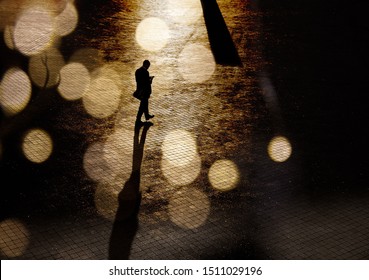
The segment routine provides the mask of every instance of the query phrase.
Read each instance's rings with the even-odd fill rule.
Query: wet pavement
[[[292,1],[284,1],[277,6],[271,1],[183,1],[184,7],[176,1],[96,1],[74,1],[73,6],[67,6],[65,1],[55,1],[54,12],[57,16],[67,7],[74,7],[78,15],[78,23],[68,34],[60,36],[51,44],[53,50],[42,54],[37,68],[30,61],[39,54],[25,55],[22,39],[16,39],[22,25],[5,18],[1,26],[5,38],[6,26],[16,26],[13,32],[14,48],[3,40],[1,44],[2,95],[8,92],[7,72],[15,67],[24,71],[32,83],[30,101],[18,112],[10,111],[2,96],[1,128],[1,176],[0,259],[367,259],[369,255],[369,221],[367,175],[368,161],[365,155],[366,137],[362,135],[365,116],[365,73],[357,70],[357,64],[366,63],[365,46],[356,43],[365,41],[367,25],[356,13],[360,7],[342,7],[314,1],[298,5]],[[131,96],[135,88],[134,72],[146,58],[151,61],[150,74],[155,76],[149,112],[156,116],[143,126],[134,126],[139,102]],[[18,9],[3,0],[0,12]],[[77,66],[76,79],[61,75]],[[10,84],[10,92],[21,91],[20,82]],[[42,129],[48,137],[38,131],[37,137],[31,138],[34,128]]]

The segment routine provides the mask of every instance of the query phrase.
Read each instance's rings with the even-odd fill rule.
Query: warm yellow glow
[[[26,158],[32,162],[37,163],[41,163],[47,160],[52,153],[53,145],[52,140],[48,133],[43,130],[39,129],[34,129],[27,132],[23,140],[22,148]]]
[[[52,40],[54,29],[53,19],[52,16],[48,10],[40,6],[31,7],[22,13],[20,17],[16,23],[14,31],[14,40],[16,47],[19,51],[25,55],[29,56],[38,54],[45,50],[52,42]]]
[[[93,48],[83,48],[74,52],[72,56],[71,57],[69,62],[74,62],[79,63],[83,65],[91,72],[102,65],[103,64],[102,59],[98,50]]]
[[[59,74],[61,69],[65,63],[64,59],[59,50],[52,48],[38,55],[32,56],[29,61],[29,72],[31,79],[38,87],[43,88],[49,88],[54,86],[58,83],[60,78]]]
[[[163,174],[170,183],[175,186],[181,186],[188,185],[196,180],[200,173],[201,169],[201,160],[200,156],[196,155],[192,161],[185,165],[174,165],[169,160],[163,159],[161,163],[161,167]]]
[[[9,25],[7,25],[4,30],[4,40],[6,45],[9,49],[14,50],[15,48],[13,36],[14,32],[14,27]]]
[[[31,97],[31,83],[28,76],[25,72],[18,68],[10,68],[5,74],[2,80],[0,88],[0,103],[6,115],[13,115],[18,113],[24,109],[27,105]]]
[[[186,45],[179,56],[178,61],[178,67],[181,74],[183,78],[189,81],[194,83],[198,83],[203,82],[209,79],[213,74],[215,70],[216,65],[211,51],[207,48],[199,44],[198,43]]]
[[[136,40],[139,45],[144,49],[150,51],[157,51],[161,49],[166,45],[169,38],[169,29],[166,23],[162,20],[154,17],[150,17],[143,20],[138,26],[136,30]]]
[[[168,14],[172,16],[174,21],[175,21],[182,24],[190,24],[196,22],[202,15],[202,10],[201,1],[197,0],[180,0],[182,1],[174,0],[168,0],[168,4],[167,8],[168,10]]]
[[[115,85],[117,85],[119,89],[123,88],[123,83],[122,78],[118,72],[117,73],[117,68],[119,64],[116,65],[116,63],[107,63],[102,66],[95,69],[91,74],[92,79],[100,77],[104,77],[109,79],[113,81]],[[131,74],[131,79],[132,77],[132,72]]]
[[[287,160],[290,156],[292,152],[292,148],[290,143],[287,138],[286,138],[282,136],[275,136],[270,142],[268,146],[268,153],[270,157],[273,161],[279,162],[283,162]]]
[[[120,177],[124,181],[128,180],[132,170],[133,144],[134,133],[133,130],[119,129],[109,136],[105,143],[104,148],[104,157],[111,172],[113,174]]]
[[[0,252],[9,258],[13,258],[22,256],[26,251],[29,244],[29,232],[26,226],[20,221],[16,219],[8,219],[0,222]]]
[[[196,141],[192,134],[184,130],[179,129],[172,131],[166,135],[162,145],[163,158],[168,161],[172,165],[179,166],[183,166],[188,164],[192,162],[197,154],[197,146]]]
[[[60,74],[60,83],[58,87],[58,91],[62,97],[68,100],[76,100],[82,98],[88,88],[90,84],[90,76],[89,72],[85,66],[79,63],[71,63],[66,65],[61,69]]]
[[[84,168],[87,174],[92,180],[105,184],[113,184],[120,183],[120,186],[129,179],[132,169],[133,147],[133,143],[134,131],[123,129],[119,129],[109,136],[105,142],[97,142],[90,145],[85,153],[83,163]]]
[[[110,170],[107,162],[104,156],[104,142],[95,142],[90,145],[87,149],[84,155],[83,161],[83,165],[84,169],[89,177],[96,182],[107,183],[111,181],[113,176]]]
[[[14,4],[15,0],[0,0],[0,32],[2,32],[6,26],[6,25],[14,23],[15,17],[17,13],[19,8],[15,5]]]
[[[55,19],[55,33],[60,36],[65,36],[73,32],[77,25],[78,21],[78,14],[76,9],[73,3],[69,2],[68,2],[65,7],[65,8],[62,13],[59,14]]]
[[[217,160],[211,167],[208,174],[211,185],[216,189],[220,191],[228,191],[234,189],[239,181],[239,172],[236,164],[229,160]]]
[[[39,5],[41,5],[45,6],[47,2],[47,5],[48,9],[53,12],[53,14],[57,15],[61,13],[65,10],[66,6],[68,3],[72,3],[72,4],[76,1],[74,0],[30,0],[34,2],[35,2]]]
[[[100,77],[91,81],[90,86],[84,96],[82,97],[83,101],[84,107],[88,113],[92,116],[96,118],[104,118],[112,115],[118,108],[120,100],[120,92],[117,86],[111,79],[104,77]]]
[[[183,228],[187,228],[192,229],[197,228],[204,224],[210,212],[210,203],[206,195],[202,192],[196,189],[192,188],[183,188],[178,191],[170,198],[168,208],[169,213],[171,221],[177,225]]]
[[[95,206],[99,214],[103,216],[105,218],[112,221],[114,220],[116,212],[119,206],[118,199],[119,192],[121,191],[123,186],[118,184],[113,185],[105,183],[106,184],[99,183],[95,192],[94,203],[95,201]]]
[[[91,77],[101,76],[108,78],[114,82],[117,86],[121,93],[119,104],[119,108],[117,112],[114,117],[115,119],[115,126],[120,128],[123,127],[127,127],[127,123],[134,123],[138,108],[138,102],[132,95],[132,94],[136,88],[136,84],[134,74],[135,70],[142,65],[142,60],[136,69],[136,65],[129,63],[116,62],[103,64],[105,65],[98,68],[92,72]]]

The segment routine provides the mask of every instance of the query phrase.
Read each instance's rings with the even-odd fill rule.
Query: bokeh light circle
[[[55,19],[55,33],[60,36],[65,36],[73,32],[77,25],[78,21],[78,14],[76,9],[73,3],[69,2],[68,2],[65,7],[65,8],[62,13],[59,14]]]
[[[216,68],[216,64],[213,56],[211,51],[207,48],[202,45],[196,43],[192,44],[186,45],[180,54],[178,60],[178,67],[181,74],[184,79],[190,82],[197,83],[203,82],[209,79],[213,74]]]
[[[168,160],[172,165],[178,166],[182,166],[190,163],[194,159],[197,154],[197,145],[195,139],[190,132],[181,129],[177,129],[172,131],[166,135],[162,145],[162,150],[164,159]]]
[[[18,113],[24,109],[27,105],[31,97],[31,83],[29,78],[27,74],[22,70],[18,68],[10,68],[5,74],[2,80],[0,87],[0,103],[6,115],[13,115]]]
[[[118,196],[123,186],[117,184],[113,185],[108,183],[99,183],[96,189],[94,198],[95,206],[99,214],[105,218],[112,221],[114,220],[119,204],[118,200]]]
[[[286,137],[280,136],[275,136],[277,137],[272,138],[268,146],[268,153],[271,159],[276,162],[283,162],[285,161],[291,156],[292,152],[292,147],[290,143]]]
[[[138,26],[136,30],[136,40],[139,45],[144,49],[150,51],[157,51],[163,48],[167,43],[170,34],[169,29],[166,23],[162,20],[158,18],[154,17],[150,17],[143,20]]]
[[[20,17],[16,23],[14,31],[14,40],[16,48],[23,54],[28,56],[35,55],[43,51],[51,44],[53,37],[54,28],[54,24],[52,16],[48,10],[40,6],[35,6],[27,9]]]
[[[104,156],[104,142],[94,142],[88,146],[83,158],[83,165],[84,169],[89,177],[93,180],[97,182],[106,183],[110,182],[112,179],[112,175],[107,162]]]
[[[4,30],[4,40],[6,45],[9,49],[14,50],[15,48],[13,36],[14,32],[14,26],[7,25]]]
[[[121,128],[117,130],[108,137],[104,145],[104,153],[103,155],[112,173],[121,178],[127,181],[132,171],[132,159],[134,146],[133,145],[134,131]]]
[[[201,17],[203,13],[202,10],[201,1],[195,0],[180,0],[182,1],[174,0],[168,0],[168,4],[167,8],[168,10],[168,14],[172,17],[174,21],[183,24],[190,24],[195,22]]]
[[[205,194],[201,191],[191,187],[189,188],[183,188],[177,192],[170,198],[168,208],[170,218],[172,222],[181,227],[187,229],[193,229],[199,227],[205,223],[210,212],[210,204],[209,200]]]
[[[25,134],[22,145],[22,149],[26,158],[32,162],[37,163],[41,163],[47,160],[51,154],[53,149],[53,145],[52,140],[48,133],[43,130],[39,129],[32,129]]]
[[[20,221],[16,219],[8,219],[0,222],[0,252],[9,258],[14,258],[22,256],[28,248],[30,242],[29,239],[29,232],[26,226]]]
[[[95,69],[91,72],[91,77],[92,79],[100,77],[104,77],[109,79],[115,83],[115,85],[117,85],[119,89],[126,89],[126,85],[124,79],[120,73],[121,70],[120,67],[125,67],[117,63],[107,63],[103,65],[102,66]]]
[[[87,91],[83,97],[83,103],[84,107],[88,113],[92,116],[96,118],[105,118],[112,115],[118,108],[120,100],[120,91],[115,83],[111,79],[104,77],[100,77],[91,81],[90,86]]]
[[[183,165],[176,165],[165,159],[162,160],[161,165],[161,169],[166,179],[174,186],[181,186],[188,185],[196,180],[200,173],[201,169],[201,159],[199,155],[196,155],[192,161],[187,164]]]
[[[82,98],[89,86],[91,81],[90,74],[86,67],[79,63],[69,63],[62,68],[60,72],[60,83],[58,87],[58,91],[62,97],[68,100],[76,100]]]
[[[234,162],[229,160],[223,159],[224,160],[219,160],[214,163],[211,167],[208,174],[209,180],[214,189],[221,191],[228,191],[234,189],[239,181],[240,177],[238,167]]]

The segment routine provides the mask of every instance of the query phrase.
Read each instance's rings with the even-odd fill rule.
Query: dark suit
[[[141,92],[142,96],[139,109],[138,111],[136,120],[140,122],[143,113],[144,114],[147,121],[149,118],[148,100],[150,97],[152,91],[151,88],[152,79],[150,78],[148,70],[144,67],[143,66],[138,69],[137,69],[135,73],[136,85],[136,91]]]

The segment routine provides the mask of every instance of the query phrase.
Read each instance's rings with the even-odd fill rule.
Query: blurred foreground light
[[[90,84],[90,74],[86,67],[79,63],[71,63],[66,65],[61,69],[60,74],[60,83],[58,87],[58,91],[63,98],[67,100],[76,100],[82,98],[88,88]]]
[[[120,89],[124,88],[125,89],[123,86],[122,76],[117,72],[122,70],[118,67],[119,63],[107,63],[97,68],[93,71],[92,70],[91,77],[92,79],[100,77],[104,77],[109,79],[113,81],[115,85],[117,85]],[[125,66],[119,65],[123,68]]]
[[[136,40],[139,45],[144,49],[150,51],[157,51],[161,49],[166,45],[169,38],[169,29],[166,23],[162,20],[154,17],[150,17],[143,20],[138,26],[136,30]]]
[[[120,100],[120,91],[115,83],[111,79],[104,77],[99,77],[99,78],[92,80],[89,88],[83,97],[83,103],[87,113],[96,118],[104,118],[112,115],[118,108]]]
[[[21,221],[14,219],[8,219],[0,222],[0,252],[9,258],[13,258],[22,256],[25,252],[29,244],[29,232],[27,228]]]
[[[84,169],[89,177],[96,182],[107,183],[112,180],[111,172],[110,172],[108,164],[104,156],[104,142],[96,142],[91,144],[87,149],[84,155],[83,161],[83,165]]]
[[[99,183],[95,192],[94,203],[95,201],[95,206],[99,214],[108,220],[113,221],[119,205],[118,201],[118,197],[119,193],[122,189],[122,185],[116,184],[114,185],[106,183]]]
[[[78,14],[76,9],[73,3],[69,2],[68,2],[65,7],[65,8],[62,13],[59,14],[55,19],[55,23],[56,27],[55,28],[55,33],[60,36],[65,36],[73,32],[77,25],[78,21]]]
[[[206,195],[202,192],[196,189],[192,188],[183,188],[176,192],[170,199],[168,208],[171,221],[182,228],[191,229],[197,228],[204,224],[210,212],[210,203]]]
[[[180,0],[182,1],[174,0],[168,0],[168,14],[172,16],[174,21],[175,21],[182,24],[189,24],[194,23],[201,17],[203,13],[201,3],[201,1],[197,0]]]
[[[161,167],[163,174],[170,183],[174,186],[181,186],[188,185],[196,180],[200,173],[201,169],[201,159],[199,155],[196,155],[192,161],[184,165],[176,165],[165,159],[163,159],[161,163]]]
[[[268,146],[268,153],[270,157],[273,161],[279,162],[283,162],[287,160],[290,156],[292,152],[292,148],[290,143],[287,138],[286,138],[282,136],[275,136],[270,142]]]
[[[235,163],[229,160],[217,160],[211,167],[208,174],[209,180],[214,189],[221,191],[228,191],[234,189],[238,183],[240,178],[238,169]]]
[[[178,60],[179,71],[184,79],[194,83],[198,83],[203,82],[209,79],[213,74],[215,70],[216,66],[214,58],[211,51],[207,48],[199,44],[198,43],[186,45],[180,54]]]
[[[24,11],[16,23],[14,31],[14,40],[16,48],[23,54],[28,56],[35,55],[40,53],[50,46],[53,38],[54,28],[54,24],[52,16],[48,10],[40,6],[34,6]]]
[[[166,135],[162,146],[163,158],[170,162],[173,166],[183,166],[188,164],[194,160],[197,153],[197,146],[195,138],[193,137],[191,133],[184,130],[179,129],[172,131]]]
[[[53,149],[53,145],[52,140],[48,133],[43,130],[39,129],[35,129],[28,131],[24,137],[22,147],[24,154],[29,161],[36,163],[41,163],[47,160],[51,154]]]
[[[14,50],[15,48],[13,36],[14,32],[14,27],[9,25],[7,25],[4,30],[4,40],[6,45],[9,49]]]
[[[115,176],[118,176],[124,180],[128,179],[131,173],[132,169],[133,146],[133,142],[134,132],[130,130],[124,129],[119,129],[109,136],[104,145],[104,157],[110,169]]]
[[[74,0],[33,0],[31,1],[36,1],[40,4],[44,6],[46,1],[49,9],[53,11],[54,14],[58,15],[64,11],[68,3],[73,3],[76,1]]]
[[[40,54],[31,57],[29,61],[29,72],[31,79],[38,87],[43,88],[49,88],[55,86],[59,82],[60,78],[59,74],[61,69],[65,63],[64,59],[62,55],[56,48],[51,48]]]
[[[104,142],[96,142],[91,144],[87,149],[84,155],[83,164],[84,169],[89,177],[96,182],[106,185],[107,184],[114,184],[119,183],[122,187],[122,183],[128,180],[131,174],[132,167],[133,139],[133,131],[129,131],[124,129],[119,129],[108,137],[108,139]]]
[[[18,68],[10,68],[5,74],[2,80],[0,87],[0,103],[6,115],[14,115],[18,113],[24,109],[27,105],[31,97],[31,83],[28,76],[25,72]]]

